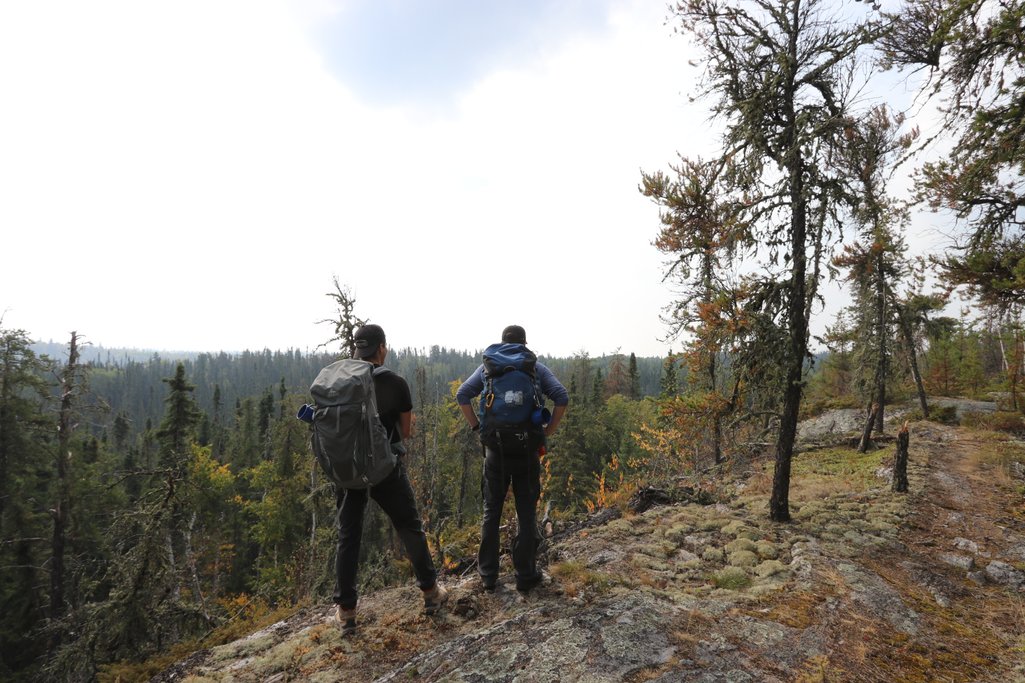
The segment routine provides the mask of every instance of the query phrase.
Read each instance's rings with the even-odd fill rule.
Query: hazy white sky
[[[64,341],[73,329],[97,345],[182,350],[311,349],[327,338],[333,276],[353,289],[358,313],[385,327],[392,346],[483,348],[509,323],[523,324],[533,349],[547,355],[626,353],[665,355],[660,311],[673,295],[662,281],[663,259],[651,244],[658,229],[657,209],[636,191],[641,171],[663,168],[679,153],[708,155],[715,147],[704,110],[686,100],[698,75],[687,40],[666,24],[663,0],[530,0],[516,3],[469,0],[260,0],[0,2],[0,224],[0,309],[5,327],[23,328],[39,340]]]

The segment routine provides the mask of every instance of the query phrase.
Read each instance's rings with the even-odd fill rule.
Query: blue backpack
[[[501,343],[489,346],[483,353],[484,376],[485,384],[479,407],[480,437],[483,444],[505,456],[521,456],[537,452],[544,440],[543,427],[531,420],[534,411],[543,407],[543,397],[536,375],[537,357],[524,344]]]

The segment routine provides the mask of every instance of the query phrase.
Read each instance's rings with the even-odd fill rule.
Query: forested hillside
[[[334,546],[334,497],[307,450],[308,427],[294,417],[319,369],[339,355],[286,352],[200,353],[171,360],[151,351],[145,361],[111,350],[108,360],[83,361],[77,335],[59,352],[37,353],[27,331],[3,329],[3,395],[1,428],[4,578],[0,591],[3,614],[3,666],[10,675],[35,676],[45,660],[54,675],[90,678],[103,662],[140,656],[224,622],[278,607],[320,600],[330,588]],[[413,394],[417,426],[410,447],[411,471],[436,553],[450,563],[471,555],[466,539],[479,515],[479,446],[456,411],[452,391],[480,363],[480,354],[434,348],[425,353],[407,349],[391,353],[386,364],[407,378]],[[581,355],[571,359],[543,358],[571,389],[577,409],[566,422],[561,446],[553,443],[553,452],[575,450],[583,458],[553,458],[546,476],[548,498],[567,512],[594,504],[596,478],[613,458],[640,452],[630,435],[653,418],[664,366],[675,368],[679,361],[618,355],[592,359]],[[362,570],[370,587],[386,585],[402,576],[383,520],[374,518]],[[679,375],[670,372],[675,390],[684,386]]]

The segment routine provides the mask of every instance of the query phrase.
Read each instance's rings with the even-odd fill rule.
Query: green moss
[[[751,578],[744,570],[737,567],[727,567],[713,575],[712,582],[718,588],[730,590],[742,590],[751,584]]]
[[[897,523],[892,521],[880,519],[869,520],[868,531],[888,533],[896,531]]]
[[[759,577],[764,578],[786,572],[788,571],[788,566],[778,560],[773,559],[769,559],[757,565],[754,569],[754,573]]]
[[[815,515],[810,521],[810,527],[821,529],[825,529],[836,521],[836,512],[823,512]]]
[[[659,571],[669,571],[670,567],[669,563],[646,554],[636,553],[631,556],[631,563],[638,567]]]
[[[758,563],[758,556],[753,552],[745,550],[739,550],[729,554],[728,559],[729,564],[736,567],[751,567]]]
[[[734,536],[738,535],[742,531],[748,530],[743,521],[741,520],[733,520],[720,529],[723,534]]]
[[[666,531],[665,536],[667,540],[677,545],[679,545],[683,543],[686,536],[692,532],[693,527],[689,525],[677,524]]]
[[[708,562],[721,562],[725,561],[725,553],[723,549],[709,545],[704,548],[701,555],[702,559]]]
[[[704,531],[718,531],[731,523],[731,520],[719,518],[714,518],[716,519],[704,520],[699,523],[697,529]]]
[[[608,575],[590,570],[583,563],[575,561],[567,561],[550,566],[550,572],[563,586],[570,593],[582,587],[595,587],[602,591],[609,589],[609,579]]]
[[[792,515],[793,518],[800,520],[811,519],[823,512],[823,508],[818,503],[807,503],[798,511]]]
[[[740,551],[746,551],[755,552],[758,545],[749,539],[743,538],[738,538],[730,542],[725,546],[725,550],[729,553]]]
[[[216,663],[232,660],[241,659],[263,651],[270,647],[274,642],[274,637],[269,634],[256,638],[248,638],[226,645],[212,649],[210,661]]]
[[[676,550],[676,546],[668,542],[653,543],[644,544],[637,546],[637,552],[647,555],[653,558],[662,559],[672,556]]]
[[[620,518],[610,522],[604,527],[608,530],[617,533],[632,533],[633,529],[632,523],[626,519]]]
[[[879,485],[875,473],[884,460],[892,457],[892,451],[885,449],[862,454],[851,448],[837,447],[817,450],[802,454],[800,458],[794,460],[792,474],[794,478],[815,477],[839,478],[855,489],[868,489]]]
[[[251,665],[252,671],[264,674],[268,674],[286,671],[305,653],[302,648],[304,644],[303,639],[296,638],[291,640],[287,640],[270,649],[263,657],[256,658]]]
[[[757,543],[755,551],[760,558],[774,560],[779,557],[779,550],[775,544],[767,541],[761,541]]]

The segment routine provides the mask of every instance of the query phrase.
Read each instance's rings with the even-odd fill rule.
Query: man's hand
[[[563,405],[561,406],[555,406],[550,420],[544,431],[545,436],[551,436],[555,431],[558,425],[561,421],[567,409],[567,406]]]

